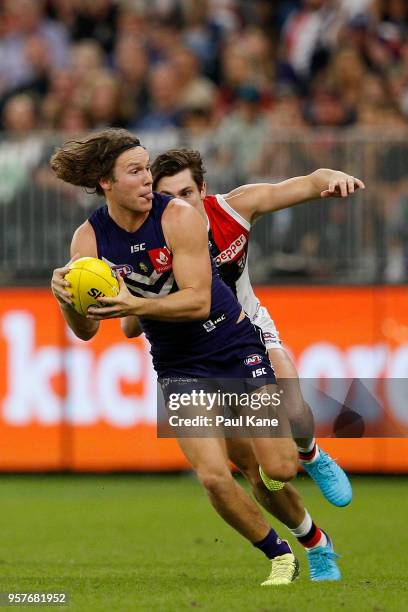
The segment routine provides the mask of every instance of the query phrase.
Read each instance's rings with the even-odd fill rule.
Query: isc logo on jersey
[[[263,376],[267,376],[267,372],[265,367],[261,367],[263,368],[257,368],[257,369],[252,371],[251,373],[253,378]]]
[[[145,251],[146,243],[142,243],[140,244],[136,244],[131,246],[130,249],[131,253],[136,253],[141,251]]]
[[[249,366],[253,366],[258,365],[261,363],[262,363],[262,358],[261,356],[257,354],[255,354],[248,356],[244,361],[245,365]]]
[[[153,249],[147,252],[156,272],[160,273],[169,272],[172,268],[172,255],[167,247],[161,247],[163,248]]]

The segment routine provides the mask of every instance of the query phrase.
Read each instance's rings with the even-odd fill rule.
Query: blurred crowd
[[[203,154],[212,191],[225,192],[235,185],[260,180],[277,180],[309,172],[322,165],[342,169],[363,178],[370,189],[360,205],[347,208],[333,201],[281,212],[254,230],[254,274],[257,253],[263,252],[258,280],[267,283],[278,273],[325,279],[345,273],[346,281],[375,279],[397,282],[408,279],[408,181],[405,174],[408,149],[408,0],[0,0],[0,214],[5,231],[0,233],[0,277],[13,269],[49,269],[50,262],[63,261],[70,234],[96,202],[89,195],[56,181],[48,166],[54,131],[70,135],[107,126],[125,127],[137,132],[153,155],[168,147],[183,144],[197,146]],[[338,128],[334,137],[331,130],[315,130],[319,128]]]
[[[270,127],[406,125],[408,116],[408,1],[397,0],[0,0],[0,108],[1,128],[17,134],[38,129],[53,129],[75,132],[107,125],[146,130],[181,127],[195,135],[207,134],[213,127],[221,127],[229,134],[246,125],[256,133]]]

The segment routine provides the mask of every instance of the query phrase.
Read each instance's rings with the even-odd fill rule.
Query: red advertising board
[[[142,338],[130,341],[121,334],[118,321],[105,321],[95,338],[88,342],[79,341],[67,328],[49,291],[45,289],[1,289],[0,297],[0,471],[37,470],[164,470],[181,469],[187,466],[175,440],[156,439],[156,382],[150,361],[148,344]],[[359,471],[408,471],[408,440],[402,437],[408,433],[408,411],[386,382],[391,378],[408,378],[408,293],[405,288],[279,288],[258,288],[257,293],[274,318],[285,344],[297,363],[302,378],[348,378],[361,377],[373,380],[373,392],[379,395],[384,406],[380,426],[398,428],[402,438],[348,439],[325,438],[321,444],[337,457],[346,468]]]

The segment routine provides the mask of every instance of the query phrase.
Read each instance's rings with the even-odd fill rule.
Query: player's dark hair
[[[156,190],[157,185],[162,178],[168,176],[173,176],[186,169],[190,169],[193,179],[200,190],[204,182],[204,176],[206,171],[203,165],[203,161],[201,155],[198,151],[185,148],[181,149],[171,149],[160,155],[156,158],[151,167],[153,178],[153,190]]]
[[[122,153],[127,150],[141,145],[139,139],[126,130],[117,128],[110,128],[94,133],[81,140],[69,140],[53,154],[50,160],[51,167],[58,177],[68,183],[86,188],[99,195],[103,195],[104,191],[100,185],[100,180],[107,178],[114,178],[113,171],[116,159]]]

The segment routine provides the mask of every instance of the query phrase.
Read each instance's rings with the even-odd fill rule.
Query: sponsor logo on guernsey
[[[252,376],[253,378],[267,375],[267,372],[265,367],[261,367],[263,368],[257,368],[256,370],[252,371]]]
[[[262,363],[262,358],[260,355],[256,354],[251,354],[253,355],[249,355],[244,361],[244,364],[248,366],[254,366],[259,364]]]
[[[127,264],[119,264],[117,265],[112,265],[111,268],[113,271],[115,275],[120,275],[121,277],[125,277],[130,276],[133,272],[133,268],[131,265]]]
[[[166,246],[161,248],[153,249],[147,252],[156,272],[160,273],[169,272],[172,268],[172,255]]]
[[[204,329],[208,332],[212,331],[216,328],[217,324],[225,320],[226,320],[226,316],[227,315],[223,314],[214,320],[208,320],[204,323],[203,324]]]
[[[210,319],[203,324],[204,329],[208,332],[210,332],[214,330],[215,329],[215,325],[214,324]]]
[[[145,251],[146,243],[142,243],[140,244],[136,244],[131,246],[130,249],[131,253],[136,253],[141,251]]]
[[[244,247],[247,242],[247,239],[243,233],[238,238],[231,243],[226,249],[219,253],[215,260],[217,267],[225,263],[234,259],[238,253],[242,251]]]

